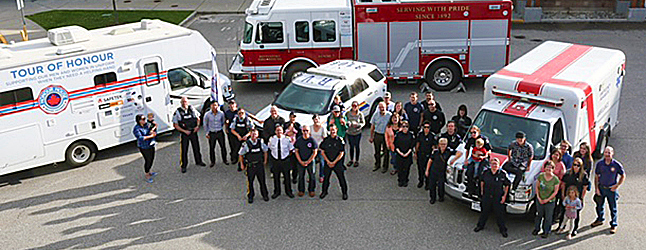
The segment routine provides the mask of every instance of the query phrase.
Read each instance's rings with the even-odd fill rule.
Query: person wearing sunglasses
[[[135,115],[136,124],[137,123],[133,129],[133,134],[137,141],[137,146],[144,159],[144,164],[145,180],[149,183],[153,183],[153,177],[158,174],[155,172],[150,172],[153,162],[155,154],[155,138],[157,134],[152,128],[146,125],[146,117],[142,115]]]
[[[415,137],[413,133],[409,131],[409,123],[406,121],[402,121],[401,131],[397,132],[394,141],[395,153],[396,151],[395,160],[398,171],[398,187],[407,187],[409,180],[409,170],[414,158],[416,158],[414,149],[415,143]]]
[[[561,185],[561,190],[562,198],[564,201],[567,194],[566,191],[573,187],[577,189],[579,195],[579,199],[584,200],[588,186],[591,185],[587,173],[583,169],[583,160],[577,157],[573,159],[572,167],[565,174],[562,179],[563,185]],[[574,225],[570,235],[572,237],[576,236],[578,228],[580,216],[580,210],[576,210],[577,215],[574,221]],[[565,233],[564,217],[565,213],[561,213],[560,216],[559,233]]]

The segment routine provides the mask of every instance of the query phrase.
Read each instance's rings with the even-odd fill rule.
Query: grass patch
[[[112,10],[53,10],[25,16],[47,30],[54,28],[73,25],[77,25],[88,29],[93,29],[116,25]],[[171,23],[178,24],[191,14],[193,11],[183,11],[129,10],[118,10],[118,19],[120,24],[138,22],[142,19],[159,19]]]

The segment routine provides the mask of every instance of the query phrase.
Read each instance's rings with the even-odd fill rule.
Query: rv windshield
[[[546,122],[494,112],[486,110],[482,110],[474,120],[474,125],[481,129],[481,134],[489,138],[490,143],[492,147],[492,151],[496,153],[507,155],[507,149],[510,143],[515,140],[515,134],[519,131],[526,133],[527,142],[533,146],[534,152],[534,160],[544,159],[548,142],[549,124]]]
[[[293,84],[289,84],[277,98],[274,104],[278,107],[285,110],[299,112],[309,114],[324,114],[328,112],[328,107],[334,93],[332,90],[326,90],[309,88]]]
[[[247,44],[251,43],[252,39],[253,31],[253,25],[247,22],[245,22],[244,32],[243,43]]]

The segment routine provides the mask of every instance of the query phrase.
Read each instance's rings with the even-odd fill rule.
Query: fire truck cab
[[[508,159],[507,147],[515,140],[515,134],[520,131],[526,133],[526,142],[533,146],[534,156],[519,186],[507,201],[506,212],[514,214],[530,213],[534,200],[533,184],[541,171],[542,163],[549,158],[550,151],[559,145],[562,140],[567,139],[577,151],[581,142],[587,142],[597,158],[606,146],[611,132],[617,124],[621,91],[625,72],[625,54],[619,50],[550,41],[540,45],[488,78],[485,83],[484,104],[473,122],[489,140],[492,150],[491,156],[499,159],[504,164]],[[463,165],[465,157],[469,157],[463,143],[457,148],[464,153],[462,159],[458,159],[454,165],[447,168],[446,190],[447,194],[459,200],[470,202],[474,210],[479,210],[479,201],[466,193],[466,171]],[[513,181],[513,174],[509,174],[509,178]]]
[[[391,80],[409,80],[424,79],[435,90],[449,90],[456,86],[463,77],[485,77],[508,64],[512,3],[508,0],[341,0],[255,0],[246,11],[245,25],[239,53],[235,57],[229,71],[234,80],[255,82],[278,81],[289,83],[296,73],[338,59],[351,59],[375,64]]]

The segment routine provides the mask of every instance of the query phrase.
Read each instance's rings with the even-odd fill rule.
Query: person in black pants
[[[456,159],[460,158],[462,152],[453,150],[447,147],[449,141],[445,138],[440,138],[438,144],[438,149],[434,150],[429,159],[425,174],[429,179],[430,199],[430,203],[434,204],[439,195],[439,201],[444,202],[444,185],[446,177],[446,169],[448,164],[453,165]],[[455,154],[455,158],[449,162],[449,158]]]
[[[418,174],[418,182],[417,187],[420,188],[425,185],[425,189],[429,189],[429,184],[425,175],[425,171],[427,163],[434,148],[437,147],[437,142],[435,138],[435,134],[430,131],[430,122],[426,122],[422,125],[422,129],[419,133],[416,138],[416,150]]]
[[[154,158],[155,154],[155,147],[154,149],[156,133],[155,128],[147,126],[146,122],[146,118],[142,115],[136,115],[135,120],[136,118],[137,125],[133,128],[133,132],[134,136],[137,140],[137,145],[144,159],[144,166],[145,178],[148,183],[152,183],[153,181],[152,177],[158,174],[154,172],[150,172]]]
[[[303,196],[305,189],[305,172],[307,172],[309,181],[308,182],[308,190],[310,198],[315,196],[314,190],[316,185],[315,170],[314,160],[317,156],[318,146],[313,138],[310,137],[310,127],[305,124],[302,128],[302,136],[297,139],[294,145],[295,149],[294,157],[295,157],[298,164],[297,168],[298,176],[298,196]]]
[[[408,186],[410,167],[412,163],[412,157],[414,153],[415,137],[413,133],[409,131],[409,123],[406,121],[402,121],[402,130],[396,134],[394,142],[396,155],[396,161],[398,172],[398,187],[406,187]]]
[[[328,193],[329,184],[332,172],[336,173],[342,192],[342,200],[348,200],[348,188],[344,174],[345,168],[343,161],[345,146],[343,138],[337,136],[337,127],[334,125],[329,125],[330,135],[321,142],[320,149],[325,162],[324,175],[324,180],[322,188],[322,192],[320,195],[320,199],[324,199]]]
[[[244,142],[239,152],[239,160],[241,167],[243,170],[247,169],[247,182],[248,192],[247,194],[249,203],[253,203],[253,199],[255,194],[253,184],[256,177],[259,183],[262,197],[264,201],[269,201],[268,190],[267,190],[264,167],[266,164],[268,157],[267,153],[268,149],[267,145],[259,138],[259,134],[257,130],[251,128],[250,135],[250,139]]]
[[[279,196],[281,192],[280,181],[280,175],[283,174],[284,178],[285,193],[289,198],[294,198],[291,187],[290,172],[291,168],[289,161],[290,154],[294,149],[294,148],[289,138],[284,135],[282,126],[278,125],[275,128],[275,135],[271,136],[269,140],[269,146],[273,162],[272,166],[272,170],[274,178],[274,194],[271,196],[273,200]]]
[[[496,158],[492,158],[490,165],[490,169],[486,170],[482,175],[480,188],[481,200],[481,209],[482,211],[476,227],[473,231],[478,232],[485,228],[484,227],[491,213],[495,215],[500,232],[505,239],[508,236],[505,224],[505,205],[506,199],[511,183],[507,177],[507,173],[503,170],[500,169],[500,161]]]
[[[204,116],[203,126],[206,133],[207,133],[206,137],[209,143],[209,149],[210,163],[209,167],[215,167],[215,148],[216,144],[220,144],[220,150],[222,159],[224,164],[228,165],[227,155],[225,143],[224,129],[225,123],[225,117],[223,113],[219,109],[219,105],[215,102],[211,104],[210,109]]]
[[[188,101],[186,97],[181,97],[181,105],[174,114],[173,121],[174,128],[180,132],[180,138],[181,150],[180,154],[181,172],[185,174],[188,163],[187,153],[189,143],[191,144],[195,159],[196,165],[203,166],[207,165],[202,161],[199,144],[198,135],[200,120],[200,113],[187,103]]]

